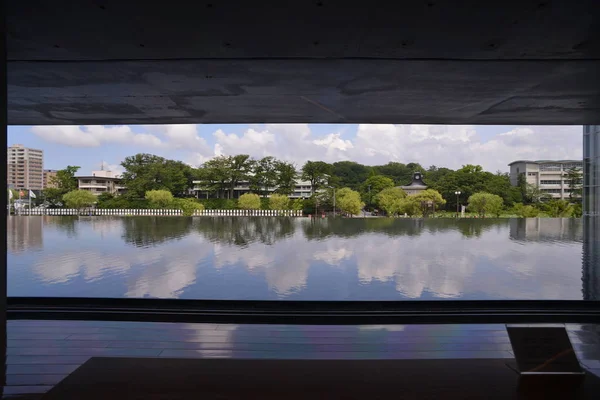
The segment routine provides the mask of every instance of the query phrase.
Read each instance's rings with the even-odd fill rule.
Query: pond
[[[595,299],[589,288],[598,286],[596,266],[582,254],[584,223],[578,219],[391,219],[384,218],[326,219],[271,217],[105,217],[9,216],[8,221],[8,296],[74,296],[81,297],[288,300],[425,300],[448,299]]]

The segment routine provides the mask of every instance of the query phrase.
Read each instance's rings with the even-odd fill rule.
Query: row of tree
[[[307,161],[298,171],[294,164],[271,157],[255,159],[247,155],[223,156],[216,157],[195,168],[180,161],[166,159],[155,155],[142,153],[125,158],[121,164],[123,168],[122,183],[127,189],[126,194],[117,200],[108,195],[100,198],[118,208],[135,207],[144,201],[149,191],[166,190],[175,198],[193,197],[192,189],[197,186],[219,199],[233,199],[235,188],[242,182],[248,182],[249,191],[263,198],[272,193],[290,196],[299,180],[310,182],[313,196],[305,202],[315,208],[331,206],[334,187],[339,209],[346,200],[344,194],[358,193],[358,201],[350,208],[363,203],[367,209],[381,208],[391,215],[414,213],[419,208],[424,215],[434,209],[456,210],[458,204],[468,204],[471,196],[480,193],[494,195],[502,199],[502,208],[512,208],[515,204],[534,205],[545,202],[547,195],[538,188],[527,183],[524,175],[520,175],[518,186],[511,186],[509,174],[500,172],[493,173],[486,171],[479,165],[466,165],[456,170],[442,167],[432,166],[426,169],[416,162],[407,164],[392,162],[377,166],[368,166],[349,161],[343,161],[330,164],[320,161]],[[53,207],[63,206],[63,195],[77,189],[77,166],[68,166],[58,172],[52,183],[54,187],[45,189],[41,200]],[[421,172],[429,190],[418,196],[401,196],[399,186],[410,184],[414,172]],[[577,203],[581,189],[581,171],[573,170],[568,172],[567,179],[572,203]],[[341,187],[349,190],[340,192]]]

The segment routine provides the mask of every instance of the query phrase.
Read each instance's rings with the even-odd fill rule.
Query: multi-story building
[[[310,181],[297,180],[293,193],[288,196],[293,199],[302,198],[309,198],[312,194],[312,186]],[[208,198],[217,196],[214,192],[207,191],[205,187],[201,187],[202,181],[193,181],[194,186],[193,190],[198,198]],[[234,187],[233,198],[238,198],[243,194],[251,192],[249,181],[241,181]],[[268,192],[267,197],[269,197],[271,193],[275,192],[277,188],[273,187],[266,190]],[[225,196],[229,196],[228,191]]]
[[[38,191],[43,189],[43,151],[38,149],[27,148],[20,144],[16,144],[7,148],[7,182],[8,186],[19,190],[24,189]]]
[[[53,182],[55,177],[57,176],[57,170],[44,169],[43,172],[43,189],[56,187],[56,184]]]
[[[510,181],[513,186],[518,186],[520,175],[524,175],[527,183],[538,187],[542,192],[555,199],[565,199],[570,198],[571,190],[568,173],[575,168],[583,173],[583,162],[576,160],[540,160],[536,161],[522,160],[509,163],[510,169]]]
[[[99,195],[105,193],[109,193],[115,195],[119,195],[125,192],[126,188],[121,185],[121,179],[119,175],[111,171],[99,170],[101,171],[92,171],[92,175],[86,176],[77,176],[78,184],[78,188],[81,190],[85,190],[89,191],[95,195]]]

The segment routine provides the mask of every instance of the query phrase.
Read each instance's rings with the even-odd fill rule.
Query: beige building
[[[39,190],[43,190],[43,150],[27,148],[20,144],[16,144],[7,148],[7,186],[16,189]]]
[[[111,171],[99,170],[101,171],[92,171],[91,176],[78,176],[78,188],[81,190],[85,190],[89,191],[95,195],[99,195],[105,193],[109,193],[115,195],[121,194],[125,192],[125,187],[121,185],[121,179],[119,175]]]
[[[413,176],[413,180],[409,185],[401,186],[399,187],[406,192],[407,195],[416,195],[427,189],[427,185],[423,182],[422,178],[422,174],[419,172],[415,172]]]
[[[567,174],[573,168],[577,168],[581,171],[583,167],[583,162],[579,160],[561,160],[557,161],[551,160],[542,160],[536,161],[520,160],[509,163],[510,169],[510,181],[513,186],[518,186],[519,175],[525,175],[527,183],[538,187],[541,191],[553,198],[558,199],[565,199],[569,198],[570,190]]]
[[[56,188],[56,184],[52,182],[57,175],[57,170],[53,170],[45,169],[43,171],[43,187],[44,189],[49,188]]]

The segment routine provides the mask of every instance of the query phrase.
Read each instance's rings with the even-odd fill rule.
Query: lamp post
[[[461,193],[460,191],[455,191],[456,198],[457,204],[456,215],[457,219],[459,215],[459,197]]]
[[[333,195],[333,215],[335,218],[336,212],[336,197],[335,188],[331,186],[328,188],[332,189]]]

